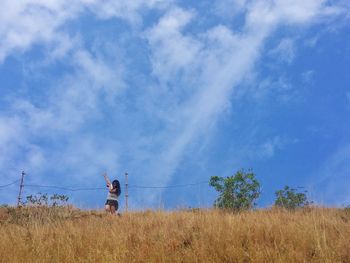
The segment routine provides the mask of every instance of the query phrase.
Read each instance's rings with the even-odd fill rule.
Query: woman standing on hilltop
[[[118,197],[120,196],[121,192],[120,184],[118,180],[113,180],[113,182],[111,183],[107,176],[106,172],[105,174],[103,174],[103,175],[106,181],[108,189],[108,193],[107,198],[105,205],[105,210],[110,213],[113,214],[118,210]]]

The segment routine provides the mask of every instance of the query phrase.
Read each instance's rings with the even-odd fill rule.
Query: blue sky
[[[124,172],[128,170],[130,186],[167,186],[208,181],[211,175],[231,176],[239,169],[253,169],[262,185],[262,195],[258,202],[260,207],[267,207],[273,203],[275,191],[286,185],[304,188],[318,205],[341,206],[350,204],[350,126],[349,120],[350,108],[350,6],[347,1],[297,0],[254,1],[242,0],[200,1],[163,1],[159,0],[111,1],[26,0],[20,2],[6,0],[2,3],[0,21],[0,186],[18,179],[22,170],[26,171],[25,183],[77,187],[104,187],[102,172],[106,171],[111,178],[118,178],[124,185]],[[148,208],[207,207],[212,205],[217,193],[204,183],[199,185],[166,189],[130,188],[130,204],[133,209]],[[106,193],[102,191],[62,192],[70,196],[72,202],[79,207],[98,208],[103,206]],[[15,204],[18,184],[0,190],[1,203]],[[25,187],[24,195],[40,192],[58,192],[52,189]]]

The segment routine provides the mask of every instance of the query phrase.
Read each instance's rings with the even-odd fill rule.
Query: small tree
[[[235,211],[245,210],[253,208],[256,204],[255,205],[255,201],[260,195],[260,185],[256,178],[254,173],[250,169],[247,173],[243,170],[238,170],[234,176],[230,176],[225,178],[217,176],[211,176],[209,185],[215,187],[215,190],[219,192],[219,197],[215,201],[214,206],[219,208],[228,209],[232,209]]]
[[[307,191],[301,192],[297,192],[297,190],[288,186],[285,186],[284,189],[275,192],[276,198],[275,202],[275,206],[280,207],[282,207],[288,209],[294,209],[309,206],[312,202],[308,201],[308,200],[306,195]]]

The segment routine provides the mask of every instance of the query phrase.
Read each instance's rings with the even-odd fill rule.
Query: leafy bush
[[[307,191],[301,192],[297,192],[297,190],[288,186],[285,186],[284,189],[275,192],[276,198],[275,202],[275,206],[284,208],[289,209],[293,209],[305,207],[309,206],[312,202],[307,199],[307,194],[306,196]]]
[[[215,200],[214,206],[218,208],[231,209],[235,211],[246,210],[253,208],[256,204],[255,205],[255,201],[260,195],[260,185],[256,178],[254,173],[250,169],[247,173],[243,170],[239,170],[234,176],[225,177],[213,176],[210,179],[210,186],[214,186],[215,190],[219,192],[219,197]]]
[[[37,195],[31,195],[26,197],[26,201],[24,204],[24,205],[35,206],[52,206],[54,207],[59,206],[63,206],[67,205],[67,204],[69,197],[65,195],[53,194],[53,195],[49,197],[48,194],[44,193],[45,194],[39,193],[35,194]]]
[[[350,214],[350,205],[349,205],[345,207],[344,210],[346,213]]]

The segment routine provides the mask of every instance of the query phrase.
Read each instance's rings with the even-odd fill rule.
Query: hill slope
[[[213,210],[205,211],[180,211],[168,212],[156,211],[134,212],[117,216],[108,216],[96,211],[85,212],[69,208],[24,208],[20,209],[6,208],[0,210],[0,256],[1,262],[350,262],[350,213],[346,210],[317,208],[292,212],[277,210],[263,210],[233,214]]]

